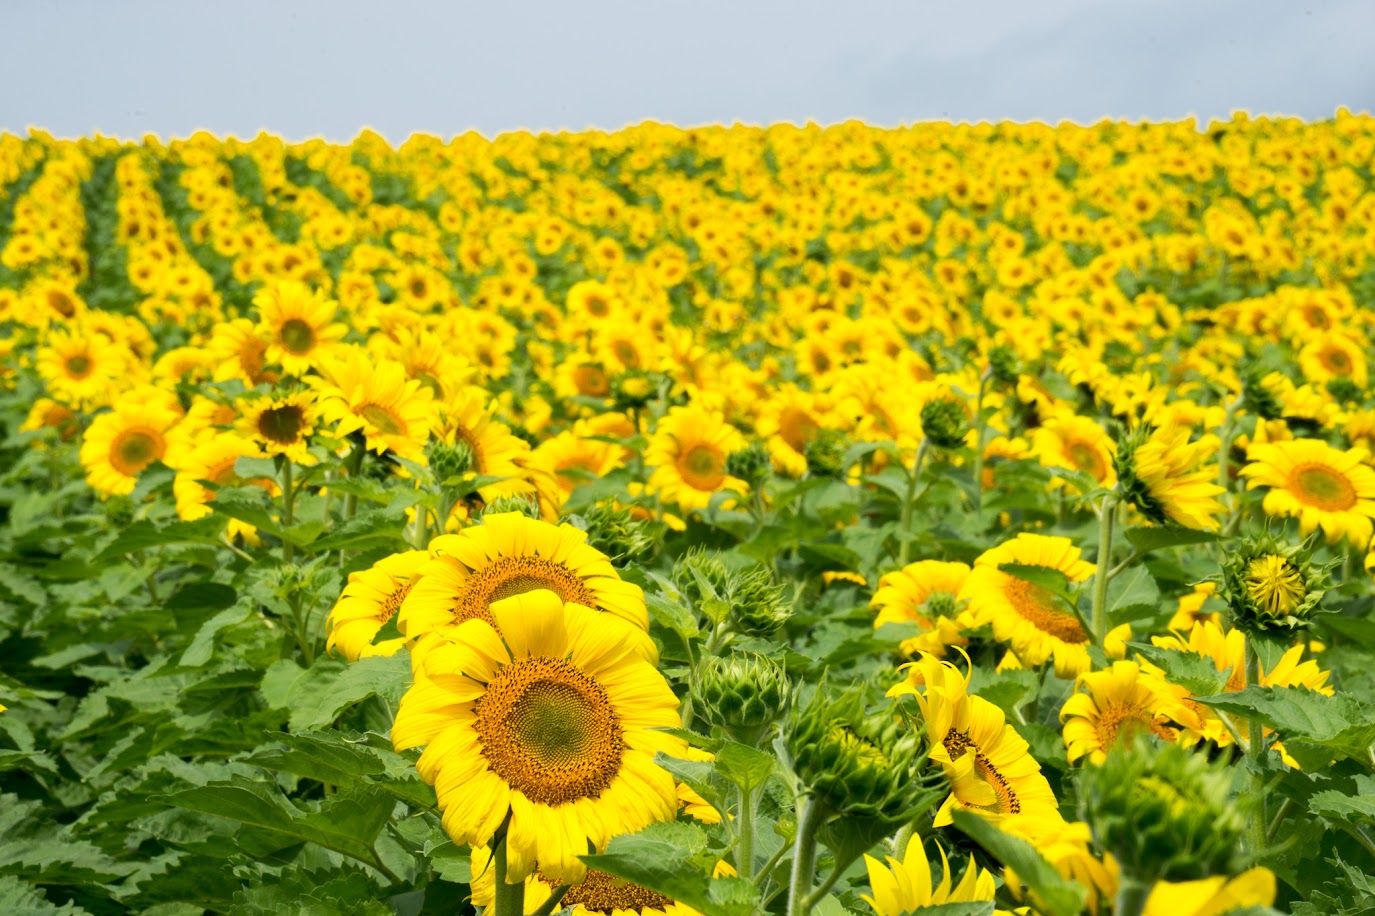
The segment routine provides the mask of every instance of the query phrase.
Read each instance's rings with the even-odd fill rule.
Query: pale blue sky
[[[1375,67],[1369,63],[1375,31],[1375,0],[988,0],[953,3],[881,0],[762,2],[596,2],[468,3],[408,0],[368,3],[345,0],[6,0],[0,18],[0,129],[19,131],[34,123],[63,136],[91,134],[183,136],[198,128],[249,137],[264,128],[295,140],[317,135],[346,141],[367,125],[398,142],[415,130],[449,135],[472,128],[489,135],[511,129],[614,128],[647,119],[676,123],[864,120],[887,125],[935,118],[1093,121],[1104,116],[1151,119],[1224,116],[1234,108],[1322,119],[1342,104],[1359,111],[1375,107]]]

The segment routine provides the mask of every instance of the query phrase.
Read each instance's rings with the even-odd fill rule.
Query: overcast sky
[[[1375,0],[990,0],[946,3],[851,0],[623,2],[440,2],[436,0],[214,0],[4,0],[0,38],[0,128],[16,132],[36,124],[63,136],[90,134],[183,136],[199,128],[247,137],[264,128],[295,140],[317,135],[345,141],[368,125],[397,143],[416,130],[449,135],[472,128],[489,135],[513,129],[614,128],[647,119],[676,123],[864,120],[888,125],[936,118],[1094,121],[1103,116],[1152,119],[1224,116],[1234,108],[1323,119],[1341,104],[1358,111],[1375,108]]]

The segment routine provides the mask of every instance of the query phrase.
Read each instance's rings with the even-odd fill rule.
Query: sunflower
[[[1263,508],[1271,516],[1298,517],[1301,531],[1306,536],[1321,526],[1328,543],[1334,544],[1346,537],[1357,549],[1364,549],[1371,539],[1375,507],[1375,471],[1363,464],[1368,455],[1363,449],[1339,450],[1320,440],[1299,439],[1291,441],[1252,445],[1248,453],[1250,461],[1239,473],[1248,478],[1247,489],[1265,486],[1270,488],[1264,497]]]
[[[536,590],[552,590],[564,600],[606,611],[646,631],[649,623],[641,587],[621,580],[606,556],[586,544],[587,534],[569,525],[555,525],[513,512],[484,514],[482,522],[456,534],[437,537],[429,545],[433,559],[422,568],[423,577],[401,605],[397,626],[408,639],[416,639],[438,628],[477,618],[492,623],[491,604],[501,599]]]
[[[171,404],[163,392],[157,391],[146,397],[124,397],[116,408],[95,418],[86,432],[80,451],[80,458],[90,484],[101,496],[126,495],[133,492],[139,476],[150,464],[163,458],[168,448],[168,434],[182,416]]]
[[[623,914],[629,916],[698,916],[697,911],[654,891],[594,869],[589,869],[582,881],[570,888],[559,903],[559,910],[570,909],[569,916],[582,916]],[[472,904],[485,908],[492,906],[495,900],[495,874],[491,864],[491,852],[487,846],[475,846],[470,853]],[[533,912],[551,896],[559,883],[537,871],[524,879],[524,912]]]
[[[866,854],[865,859],[872,896],[861,895],[879,916],[896,916],[916,912],[921,908],[959,902],[993,901],[996,888],[995,879],[990,872],[977,866],[972,855],[958,884],[951,886],[952,878],[950,867],[943,848],[937,842],[936,847],[941,859],[942,879],[932,888],[932,872],[921,837],[915,836],[909,841],[903,861],[886,856],[887,866]]]
[[[420,569],[430,556],[426,551],[407,551],[381,559],[367,570],[351,573],[341,596],[329,614],[327,651],[337,650],[350,661],[376,655],[392,655],[404,645],[405,639],[399,636],[374,643],[378,633],[396,614],[401,604],[421,577]]]
[[[216,381],[238,379],[250,386],[278,381],[279,373],[266,369],[268,342],[257,334],[253,322],[244,318],[236,318],[216,325],[206,345],[210,355]]]
[[[209,436],[190,446],[180,450],[173,487],[178,515],[184,520],[193,520],[210,515],[212,510],[208,504],[214,500],[214,493],[203,482],[226,486],[247,483],[236,476],[235,466],[239,457],[256,457],[261,453],[255,443],[232,432],[221,432]],[[236,519],[230,519],[227,532],[230,537],[240,536],[252,543],[257,542],[254,526]],[[269,480],[251,481],[274,491],[276,486]],[[171,462],[170,451],[166,461]]]
[[[38,398],[30,408],[25,420],[19,427],[21,431],[34,431],[44,429],[51,429],[56,431],[60,439],[64,441],[71,439],[79,430],[79,423],[75,414],[70,407],[48,398]]]
[[[1142,670],[1137,663],[1117,660],[1109,669],[1081,675],[1076,681],[1076,691],[1064,704],[1059,714],[1070,763],[1086,755],[1093,764],[1103,764],[1110,749],[1120,743],[1130,743],[1137,733],[1148,731],[1167,741],[1174,741],[1179,732],[1169,723],[1186,721],[1191,717],[1180,700],[1188,693],[1184,688],[1169,684]]]
[[[1274,903],[1277,887],[1275,875],[1265,867],[1256,867],[1231,878],[1219,875],[1193,881],[1179,882],[1157,882],[1149,894],[1142,916],[1223,916],[1237,909],[1255,907],[1269,907]]]
[[[1022,533],[1015,538],[984,552],[977,560],[958,597],[968,601],[969,612],[976,626],[991,622],[997,640],[1009,643],[1023,665],[1036,666],[1053,657],[1057,676],[1074,677],[1089,669],[1088,635],[1073,610],[1063,600],[1044,587],[999,570],[999,565],[1012,563],[1035,566],[1062,573],[1072,583],[1084,582],[1095,574],[1095,565],[1079,559],[1081,552],[1068,538]]]
[[[904,666],[908,678],[887,691],[889,696],[914,695],[922,713],[931,747],[930,758],[941,766],[951,784],[952,791],[937,813],[933,826],[952,824],[951,811],[956,807],[972,810],[995,820],[1011,815],[1059,818],[1058,805],[1051,788],[1027,744],[1005,720],[1003,712],[988,700],[968,694],[969,676],[961,675],[954,665],[924,654],[920,660]]]
[[[235,425],[236,431],[243,437],[258,444],[262,454],[270,457],[280,455],[299,465],[311,465],[317,462],[308,450],[310,439],[315,430],[317,419],[316,399],[312,392],[302,390],[277,396],[265,395],[252,398],[239,405],[240,416]]]
[[[790,384],[770,393],[768,399],[761,404],[761,411],[756,423],[756,433],[766,440],[776,470],[790,477],[801,478],[807,471],[805,452],[807,444],[822,428],[827,426],[829,418],[815,395]]]
[[[655,469],[649,481],[650,488],[658,493],[663,500],[687,510],[707,508],[715,493],[728,489],[747,493],[747,484],[725,474],[726,457],[745,445],[743,436],[720,415],[697,406],[673,407],[665,418],[660,420],[646,450],[645,461]]]
[[[1220,615],[1215,611],[1204,611],[1208,599],[1216,597],[1217,583],[1212,581],[1194,584],[1193,591],[1179,598],[1177,609],[1166,627],[1171,631],[1189,631],[1195,623],[1206,620],[1216,624],[1220,623]]]
[[[253,301],[258,310],[260,320],[256,328],[258,335],[268,341],[264,356],[268,362],[280,364],[284,373],[291,376],[301,376],[316,366],[332,345],[344,337],[347,332],[347,325],[332,322],[338,305],[297,281],[280,281],[258,292]]]
[[[1171,522],[1184,527],[1211,531],[1218,527],[1216,516],[1226,508],[1215,498],[1226,491],[1216,484],[1217,468],[1202,462],[1216,447],[1216,439],[1206,438],[1190,443],[1190,428],[1180,425],[1165,425],[1148,432],[1143,426],[1126,442],[1118,453],[1115,465],[1125,497],[1151,521],[1160,524]]]
[[[1363,390],[1368,382],[1368,366],[1362,346],[1348,337],[1340,334],[1327,333],[1302,348],[1298,353],[1299,364],[1305,376],[1311,381],[1324,384],[1336,378],[1349,379]]]
[[[112,396],[122,380],[127,377],[129,355],[100,334],[72,332],[56,328],[49,334],[46,345],[37,352],[37,369],[54,398],[63,403],[88,410],[109,404]]]
[[[679,727],[678,700],[656,667],[657,655],[647,634],[637,627],[541,589],[496,601],[490,608],[490,620],[472,619],[433,635],[413,658],[416,682],[402,700],[391,734],[397,750],[427,745],[416,766],[423,780],[435,786],[445,828],[456,844],[488,844],[502,823],[507,821],[508,880],[521,881],[537,869],[558,882],[578,882],[587,872],[579,857],[592,848],[604,849],[611,836],[674,818],[678,805],[673,777],[652,762],[657,751],[679,756],[686,744],[661,730]]]
[[[402,364],[391,360],[376,360],[362,348],[350,348],[344,356],[323,362],[324,379],[310,379],[320,391],[320,413],[327,420],[336,424],[335,434],[341,438],[359,430],[363,435],[368,449],[381,453],[387,451],[414,461],[424,461],[424,448],[436,419],[432,394],[420,381],[408,379]]]
[[[1103,487],[1112,487],[1116,482],[1113,461],[1116,451],[1115,444],[1105,430],[1093,419],[1066,412],[1061,412],[1049,418],[1032,432],[1032,446],[1037,459],[1047,467],[1081,471],[1090,475]]]
[[[564,497],[571,495],[578,485],[604,477],[622,465],[623,448],[616,444],[583,436],[572,430],[567,430],[543,441],[533,451],[531,458],[532,464],[553,474]]]
[[[958,596],[971,569],[964,563],[926,560],[917,562],[882,576],[869,606],[878,612],[874,622],[875,629],[889,623],[916,623],[927,631],[902,641],[901,650],[912,657],[926,651],[939,658],[945,658],[948,645],[967,646],[969,641],[962,633],[973,624]]]
[[[434,436],[445,444],[466,446],[471,455],[470,475],[498,479],[481,487],[477,492],[485,504],[501,496],[532,492],[534,487],[524,479],[527,475],[518,460],[530,452],[530,444],[512,434],[508,426],[494,419],[495,404],[484,389],[466,385],[456,387],[437,406],[437,421],[433,428]]]

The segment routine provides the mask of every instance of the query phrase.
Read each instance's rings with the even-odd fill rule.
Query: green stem
[[[927,441],[923,440],[916,453],[912,469],[908,481],[900,516],[900,531],[901,541],[898,560],[901,568],[908,564],[910,553],[911,522],[916,498],[916,490],[927,452]]]
[[[1144,882],[1124,875],[1120,882],[1114,905],[1113,916],[1140,916],[1144,911],[1146,903],[1153,888],[1153,882]]]
[[[847,863],[837,862],[825,881],[808,896],[805,902],[805,907],[809,911],[824,899],[838,881],[842,874],[854,860],[850,859]]]
[[[802,797],[799,801],[799,810],[797,830],[794,846],[794,857],[791,876],[787,916],[808,916],[811,908],[809,894],[814,876],[817,848],[817,833],[825,817],[824,805],[813,799]]]
[[[506,883],[507,869],[507,839],[503,836],[494,853],[495,897],[493,911],[495,916],[524,916],[524,882],[513,885]]]
[[[1259,718],[1249,719],[1249,745],[1247,752],[1254,766],[1252,777],[1253,791],[1253,807],[1251,819],[1252,855],[1258,857],[1267,845],[1268,835],[1263,774],[1259,770],[1260,759],[1265,749],[1263,726]],[[1254,638],[1248,634],[1246,641],[1246,686],[1259,686],[1261,682],[1259,654],[1255,647]]]
[[[756,533],[762,532],[765,526],[765,510],[763,496],[763,481],[760,481],[752,487],[752,498],[757,524]]]
[[[974,488],[974,507],[976,515],[976,521],[982,524],[984,441],[986,429],[985,419],[983,413],[983,404],[987,383],[991,374],[989,369],[985,369],[980,378],[976,402],[975,422],[976,436],[973,464]]]
[[[905,860],[906,851],[911,841],[916,833],[916,827],[915,822],[908,821],[898,832],[893,840],[893,847],[894,857],[900,861]]]
[[[1231,442],[1234,431],[1236,413],[1242,397],[1238,396],[1226,402],[1224,417],[1220,432],[1220,441],[1217,484],[1222,488],[1230,505],[1229,482],[1229,463]]]
[[[1107,630],[1107,589],[1113,573],[1111,563],[1113,530],[1118,498],[1116,491],[1111,491],[1104,497],[1099,509],[1099,546],[1092,598],[1091,617],[1092,636],[1096,645],[1103,646]]]
[[[533,911],[532,916],[549,916],[558,906],[572,886],[568,884],[562,884],[555,888],[552,894],[546,901]]]
[[[354,480],[359,476],[366,451],[365,446],[361,443],[356,443],[352,451],[346,460],[347,479]],[[356,514],[357,496],[354,492],[345,495],[344,510],[345,519],[353,518]]]
[[[282,524],[284,533],[294,524],[293,464],[290,458],[283,459],[281,487],[282,491]],[[283,560],[288,563],[292,562],[294,555],[294,548],[291,542],[283,538]]]
[[[747,880],[752,880],[754,875],[755,825],[755,806],[754,791],[742,788],[738,789],[739,807],[736,820],[737,840],[735,856],[738,876]]]
[[[1292,799],[1285,798],[1282,802],[1271,822],[1267,830],[1267,839],[1274,837],[1285,815],[1292,804]]]

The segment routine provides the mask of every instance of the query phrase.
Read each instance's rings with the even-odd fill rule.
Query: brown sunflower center
[[[304,320],[297,318],[291,318],[284,322],[280,331],[280,340],[285,350],[293,355],[298,356],[308,354],[314,348],[316,341],[316,336],[313,328]]]
[[[598,798],[619,772],[625,746],[619,720],[603,687],[569,660],[534,656],[513,661],[499,671],[475,706],[476,728],[482,750],[494,773],[533,802],[557,806],[584,798]]]
[[[1319,353],[1319,360],[1326,369],[1336,375],[1350,375],[1352,371],[1352,362],[1348,354],[1341,349],[1333,348],[1327,348]]]
[[[807,443],[816,433],[819,428],[819,424],[807,411],[800,409],[789,409],[784,411],[779,421],[779,435],[792,449],[800,453],[804,450]]]
[[[600,367],[593,365],[581,365],[574,371],[573,380],[580,393],[585,396],[604,396],[610,391],[610,383],[605,373]]]
[[[67,373],[72,379],[84,379],[90,374],[93,366],[92,362],[87,355],[78,355],[70,356],[66,361],[65,366]]]
[[[1015,791],[1008,780],[978,747],[974,745],[968,735],[951,728],[947,733],[942,742],[952,761],[958,759],[971,752],[975,754],[975,773],[994,790],[997,801],[992,805],[976,805],[961,801],[968,806],[995,813],[1013,814],[1020,813],[1021,805]]]
[[[110,460],[115,469],[126,476],[136,476],[148,466],[152,461],[161,456],[163,449],[161,437],[152,431],[138,430],[127,430],[117,437],[111,450]]]
[[[1044,587],[1009,575],[1003,590],[1008,602],[1019,615],[1042,631],[1066,643],[1080,644],[1089,642],[1088,635],[1074,615],[1060,607],[1056,596]]]
[[[553,591],[565,602],[577,603],[587,607],[597,607],[597,597],[584,581],[563,564],[539,557],[523,556],[499,557],[471,574],[463,590],[455,599],[453,607],[455,623],[475,618],[493,622],[489,606],[496,601],[542,589]]]
[[[1155,723],[1153,713],[1140,703],[1126,703],[1114,702],[1101,709],[1093,723],[1100,747],[1105,751],[1116,745],[1120,741],[1129,744],[1137,733],[1148,730],[1165,740],[1174,741],[1175,731],[1169,727]]]
[[[276,443],[286,445],[293,444],[298,441],[305,423],[304,413],[301,407],[291,404],[266,409],[259,416],[257,424],[258,432],[265,438]]]
[[[376,617],[383,624],[387,623],[398,611],[402,603],[414,586],[416,580],[410,580],[399,585],[379,606]]]
[[[1105,468],[1099,452],[1088,443],[1081,441],[1071,441],[1066,448],[1068,456],[1078,470],[1086,472],[1101,480],[1104,476]]]
[[[691,447],[678,458],[678,468],[686,483],[698,490],[707,491],[715,491],[724,479],[725,458],[719,451],[709,445],[699,444]]]
[[[561,907],[580,907],[590,911],[609,914],[619,909],[636,913],[649,909],[664,910],[674,903],[671,899],[657,892],[612,876],[600,871],[589,869],[583,882],[571,888],[562,900]],[[559,882],[546,879],[551,885]]]
[[[640,366],[640,354],[631,342],[624,340],[620,340],[615,343],[613,348],[617,358],[625,366],[634,368]]]
[[[1357,492],[1347,477],[1336,469],[1320,464],[1307,464],[1296,467],[1290,476],[1291,490],[1300,501],[1326,511],[1345,511],[1357,504]]]
[[[390,409],[380,405],[369,404],[362,407],[359,411],[360,415],[384,435],[402,435],[405,431],[405,426],[401,418]]]

